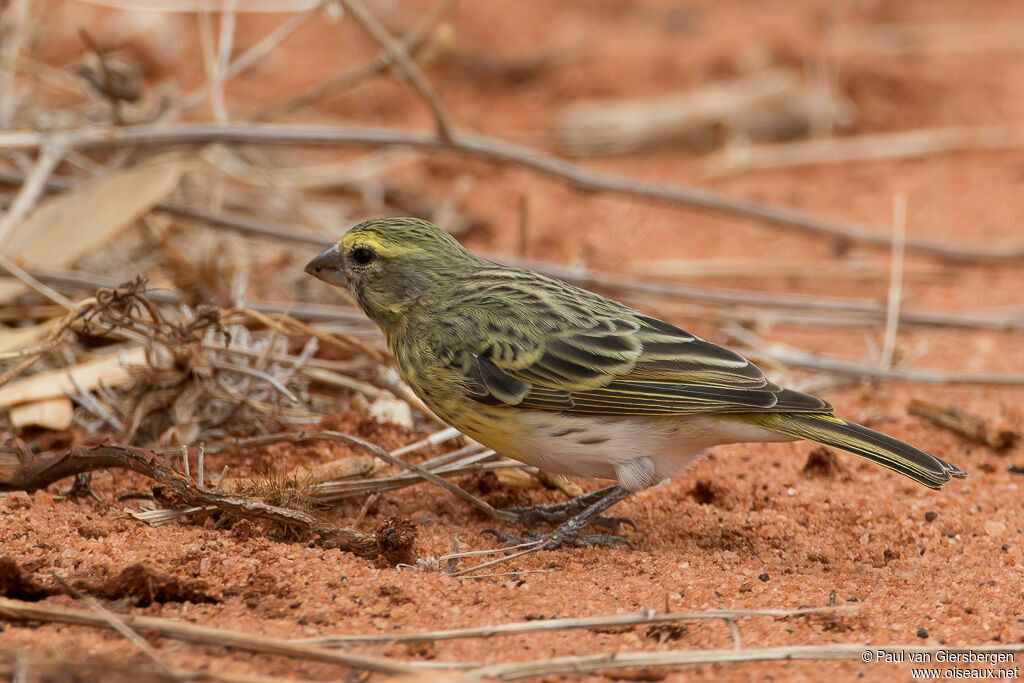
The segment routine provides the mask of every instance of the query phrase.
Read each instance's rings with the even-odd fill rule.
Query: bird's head
[[[337,243],[309,262],[305,269],[307,273],[330,284],[349,289],[365,313],[388,333],[398,327],[410,308],[420,303],[435,301],[444,294],[444,286],[449,286],[479,260],[442,229],[424,220],[406,217],[391,217],[367,220],[350,228]]]

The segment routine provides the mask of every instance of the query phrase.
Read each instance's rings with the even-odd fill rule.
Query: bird
[[[415,394],[446,423],[502,455],[552,473],[616,482],[566,503],[504,509],[526,525],[545,521],[559,524],[550,534],[529,531],[525,537],[489,530],[509,544],[530,540],[545,548],[630,543],[622,534],[582,532],[590,524],[616,530],[628,519],[601,514],[630,495],[678,475],[716,446],[735,443],[807,440],[852,453],[933,489],[967,474],[958,467],[889,436],[835,416],[833,407],[823,399],[772,383],[759,368],[741,355],[609,298],[537,272],[504,266],[474,255],[442,228],[415,217],[384,217],[359,222],[305,267],[307,274],[349,291],[361,310],[381,329],[401,375]]]

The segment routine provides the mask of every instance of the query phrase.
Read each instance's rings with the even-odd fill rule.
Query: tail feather
[[[932,489],[939,489],[953,477],[963,478],[968,475],[957,467],[903,442],[857,424],[844,421],[832,415],[791,413],[761,413],[757,414],[745,414],[736,418],[751,422],[774,432],[814,442],[844,450],[886,467]]]

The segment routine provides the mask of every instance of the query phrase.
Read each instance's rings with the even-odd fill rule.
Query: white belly
[[[574,415],[570,418],[555,412],[522,410],[505,417],[498,429],[491,423],[485,433],[474,433],[473,428],[463,429],[469,435],[503,455],[551,472],[591,478],[615,479],[627,490],[636,491],[677,475],[715,446],[729,443],[775,441],[787,441],[792,439],[753,425],[705,416],[646,418]]]

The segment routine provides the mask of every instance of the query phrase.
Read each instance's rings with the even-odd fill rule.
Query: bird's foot
[[[485,529],[483,533],[491,535],[504,545],[509,547],[533,544],[549,550],[565,546],[574,547],[612,547],[617,543],[621,543],[633,549],[633,544],[624,536],[613,534],[582,534],[567,525],[563,525],[547,535],[531,530],[525,531],[522,537],[517,536],[493,529]]]
[[[579,505],[574,505],[574,501],[559,504],[541,504],[523,507],[508,507],[499,509],[504,518],[513,523],[528,526],[535,526],[542,523],[562,523],[574,517],[581,509]],[[635,521],[628,517],[597,515],[589,520],[589,524],[603,527],[613,532],[617,532],[624,524],[629,526],[634,530],[638,530],[638,526]]]
[[[509,522],[531,527],[541,523],[550,523],[561,524],[579,515],[609,494],[616,486],[610,486],[575,498],[567,502],[554,504],[543,504],[521,507],[508,507],[500,509],[501,518]],[[616,533],[624,523],[638,531],[638,526],[631,518],[588,514],[586,518],[590,523],[604,527]]]

